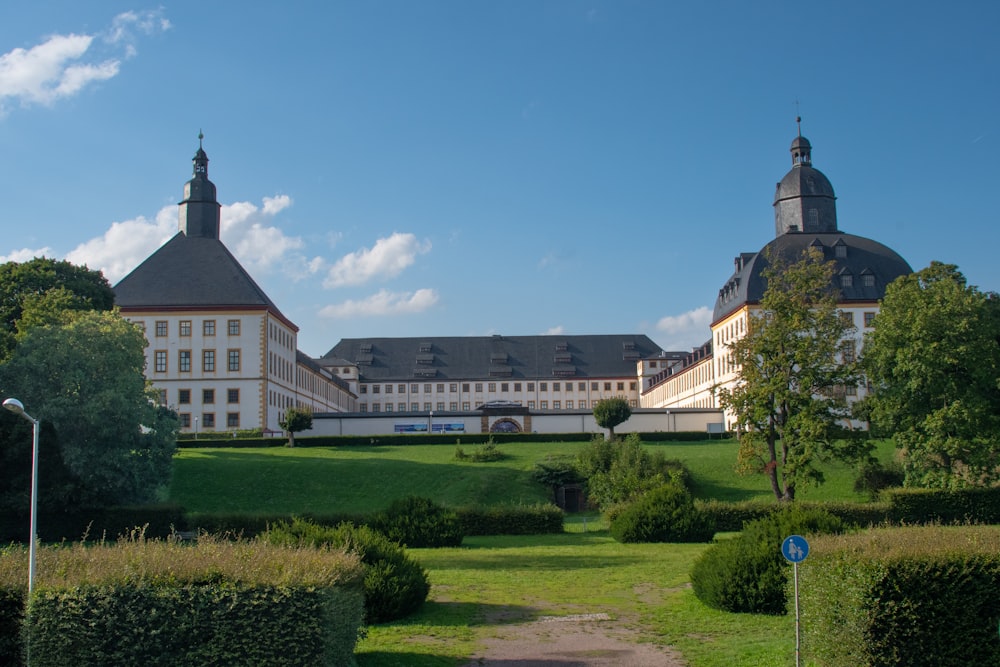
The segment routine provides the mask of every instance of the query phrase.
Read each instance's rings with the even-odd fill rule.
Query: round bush
[[[290,523],[279,523],[261,537],[272,544],[301,545],[341,548],[357,554],[365,567],[364,585],[366,618],[367,623],[379,623],[401,618],[417,610],[426,599],[430,589],[426,571],[414,560],[407,555],[404,548],[381,533],[366,526],[356,526],[345,522],[335,527],[322,526],[297,518]]]
[[[766,517],[747,523],[739,536],[713,545],[695,562],[691,575],[694,594],[705,604],[722,611],[780,615],[786,612],[786,589],[788,566],[780,550],[782,542],[790,535],[838,533],[844,531],[844,524],[839,518],[823,510],[790,506],[774,512]]]
[[[648,492],[620,510],[614,512],[610,520],[610,533],[617,541],[625,543],[650,542],[707,542],[711,540],[715,531],[706,514],[695,508],[690,492],[678,485],[667,484]]]
[[[372,522],[372,527],[392,539],[408,547],[415,548],[460,546],[463,539],[463,532],[457,513],[444,508],[425,498],[410,496],[393,502],[387,510],[376,515]]]

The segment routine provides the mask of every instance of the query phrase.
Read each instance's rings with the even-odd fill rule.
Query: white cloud
[[[138,13],[130,12],[116,16],[101,42],[109,46],[109,53],[94,53],[95,35],[75,34],[50,36],[46,41],[29,48],[16,48],[0,56],[0,113],[4,112],[4,103],[9,100],[28,106],[36,104],[50,105],[59,99],[75,95],[92,83],[108,80],[119,73],[122,61],[135,55],[135,29],[148,34],[171,27],[169,22],[162,18],[160,10]]]
[[[386,279],[394,277],[414,263],[417,255],[429,252],[432,246],[429,241],[419,242],[413,234],[395,232],[390,237],[379,239],[371,249],[362,249],[344,256],[331,267],[323,284],[327,288],[334,288],[349,285],[360,285],[375,279]]]
[[[15,262],[21,263],[29,261],[37,257],[46,257],[50,258],[54,257],[52,249],[48,247],[44,247],[36,250],[28,249],[22,249],[16,250],[5,256],[0,256],[0,263]]]
[[[655,325],[656,331],[666,335],[666,338],[661,337],[665,342],[660,344],[666,349],[679,351],[691,349],[700,345],[707,341],[711,336],[710,328],[713,309],[703,306],[679,315],[662,317]]]
[[[73,263],[101,270],[110,283],[114,284],[132,270],[156,249],[177,232],[177,210],[175,206],[162,208],[152,221],[142,216],[122,222],[114,222],[103,235],[80,244],[66,255],[65,259]]]
[[[285,195],[274,197],[263,197],[261,208],[249,202],[239,202],[222,206],[220,236],[230,250],[251,272],[272,270],[279,267],[291,276],[297,279],[309,272],[310,261],[295,252],[306,245],[300,237],[287,236],[277,227],[270,224],[272,218],[292,204],[292,200]]]
[[[550,328],[543,333],[543,335],[561,335],[565,334],[565,329],[563,325],[559,325]]]
[[[327,306],[320,310],[319,315],[325,317],[338,317],[342,318],[370,316],[380,316],[417,313],[425,311],[435,305],[439,299],[438,294],[432,289],[425,288],[410,292],[391,292],[384,289],[362,300],[348,300],[341,303]]]

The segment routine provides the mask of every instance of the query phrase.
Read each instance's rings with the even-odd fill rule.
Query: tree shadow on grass
[[[406,618],[391,622],[392,626],[398,628],[410,625],[417,626],[464,627],[490,626],[521,623],[536,620],[543,615],[542,610],[527,605],[510,605],[474,602],[442,601],[429,600],[422,605],[418,613]]]

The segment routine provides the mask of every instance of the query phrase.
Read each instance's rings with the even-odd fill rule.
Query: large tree
[[[986,484],[1000,478],[1000,297],[994,293],[984,293],[970,285],[954,265],[935,262],[915,274],[899,278],[888,286],[872,332],[866,338],[862,363],[874,390],[866,405],[874,427],[894,435],[897,446],[903,451],[907,485],[946,487]]]
[[[169,480],[177,426],[176,415],[156,406],[144,376],[144,333],[115,312],[65,311],[62,322],[39,324],[22,333],[10,359],[0,367],[0,393],[20,399],[32,416],[52,425],[58,437],[60,457],[73,481],[72,498],[82,506],[102,506],[149,501]]]
[[[631,415],[631,409],[626,399],[622,397],[613,397],[599,400],[593,407],[593,414],[598,425],[603,428],[607,428],[609,432],[609,439],[615,439],[614,428],[629,419]]]
[[[841,440],[843,422],[848,415],[845,388],[857,382],[854,365],[841,354],[842,346],[854,327],[844,321],[838,308],[838,294],[833,282],[835,263],[824,259],[819,249],[811,248],[793,261],[776,254],[767,257],[769,264],[761,273],[767,285],[757,311],[751,311],[746,335],[729,344],[739,372],[735,386],[718,390],[721,406],[734,415],[740,443],[738,465],[745,472],[763,472],[767,477],[776,499],[794,500],[796,489],[804,483],[822,483],[823,474],[816,464],[831,458],[854,458],[856,444]]]
[[[27,303],[33,304],[36,313],[45,311],[40,305],[50,305],[49,312],[53,312],[54,300],[59,301],[58,310],[110,310],[114,304],[114,292],[102,273],[65,261],[46,258],[36,258],[26,262],[9,262],[0,264],[0,363],[9,356],[15,344],[15,337]],[[61,291],[60,295],[54,297],[49,294],[54,291]]]
[[[295,433],[311,429],[313,424],[313,418],[312,411],[307,408],[293,407],[288,408],[283,419],[279,420],[279,425],[288,435],[287,447],[295,447]]]

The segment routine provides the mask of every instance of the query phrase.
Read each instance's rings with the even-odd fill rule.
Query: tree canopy
[[[288,433],[288,447],[294,447],[294,433],[312,429],[313,419],[312,411],[307,408],[293,407],[288,408],[283,419],[279,420],[279,426]]]
[[[12,350],[26,309],[33,314],[28,320],[44,318],[44,314],[68,310],[111,310],[114,304],[114,292],[102,273],[64,261],[45,258],[36,258],[26,262],[9,262],[0,264],[0,362],[8,358]]]
[[[779,256],[768,257],[769,264],[761,273],[767,284],[757,312],[751,311],[746,335],[729,344],[739,372],[734,387],[718,390],[721,405],[734,416],[740,443],[738,466],[745,472],[764,472],[777,499],[792,500],[798,487],[805,483],[821,483],[824,477],[816,464],[831,457],[851,459],[859,455],[854,444],[837,439],[843,429],[837,424],[848,417],[845,388],[858,382],[850,354],[842,355],[844,342],[853,346],[853,326],[845,321],[838,309],[838,295],[833,283],[835,262],[825,261],[819,249],[811,248],[794,262]]]
[[[72,481],[66,491],[78,505],[101,506],[151,501],[157,489],[169,482],[177,425],[176,414],[155,405],[144,376],[146,340],[139,329],[113,312],[88,311],[65,314],[63,323],[40,324],[29,329],[19,340],[9,360],[0,367],[0,390],[6,396],[17,396],[35,418],[53,424],[59,439],[59,454]]]
[[[862,365],[874,390],[865,407],[876,429],[892,434],[903,455],[907,485],[945,487],[987,484],[1000,478],[1000,297],[994,293],[984,293],[969,284],[955,265],[936,262],[914,274],[899,278],[888,286],[872,332],[866,338]]]
[[[613,397],[600,400],[593,406],[593,414],[598,425],[609,430],[609,438],[614,440],[614,427],[628,420],[631,415],[631,409],[626,399],[622,397]]]

